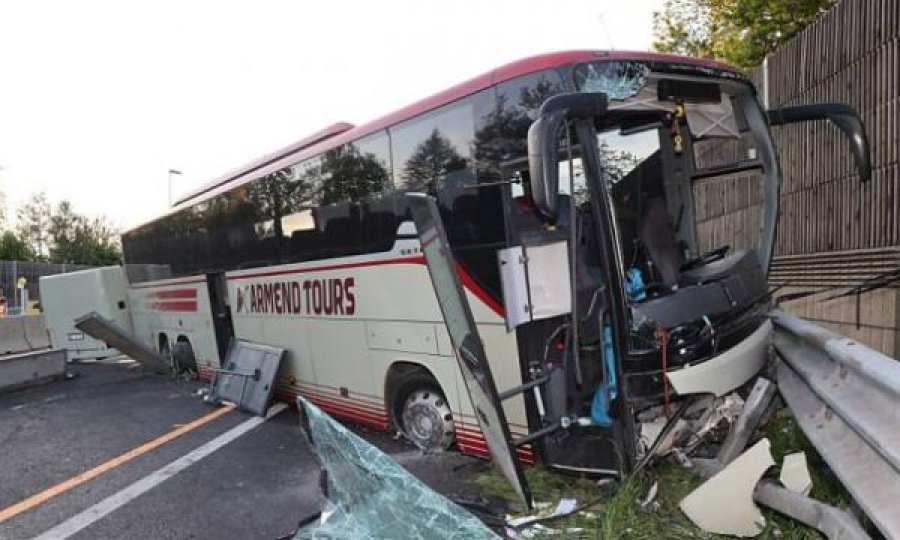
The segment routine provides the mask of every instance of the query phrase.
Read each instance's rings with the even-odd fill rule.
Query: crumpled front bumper
[[[722,396],[747,382],[762,369],[767,360],[773,333],[773,324],[767,319],[753,333],[738,344],[717,356],[697,365],[687,367],[666,373],[672,389],[680,395],[706,393]]]

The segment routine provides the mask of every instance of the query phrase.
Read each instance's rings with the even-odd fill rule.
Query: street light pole
[[[171,208],[172,204],[172,175],[182,175],[182,171],[174,169],[168,169],[168,203]]]

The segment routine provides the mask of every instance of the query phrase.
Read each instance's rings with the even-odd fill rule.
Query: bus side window
[[[390,250],[394,243],[399,222],[396,214],[393,194],[394,186],[391,167],[391,154],[389,137],[386,130],[354,142],[361,160],[356,167],[358,171],[357,181],[360,185],[359,196],[354,200],[360,204],[361,234],[361,253],[370,253]]]
[[[472,156],[471,142],[474,137],[474,106],[468,99],[458,102],[400,124],[390,129],[394,171],[394,185],[401,191],[423,192],[434,193],[446,187],[460,187],[474,182],[474,175],[471,170]]]
[[[513,79],[497,86],[497,97],[496,130],[498,139],[497,148],[501,150],[497,158],[501,161],[523,158],[527,155],[526,141],[528,129],[535,118],[538,110],[546,99],[563,91],[563,82],[558,72],[554,70],[546,70]]]
[[[286,260],[297,261],[358,254],[389,249],[392,244],[396,227],[393,212],[384,212],[382,198],[392,190],[389,141],[386,132],[381,132],[327,151],[321,155],[306,161],[301,171],[294,175],[300,186],[290,199],[292,205],[291,213],[281,220],[286,224],[291,223],[291,227],[281,227],[287,241]]]

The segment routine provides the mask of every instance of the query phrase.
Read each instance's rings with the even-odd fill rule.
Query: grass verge
[[[549,503],[549,512],[561,498],[576,498],[579,505],[592,501],[598,501],[583,511],[565,518],[546,523],[546,527],[555,530],[555,537],[571,538],[610,539],[626,538],[643,540],[695,538],[702,539],[727,538],[697,529],[678,507],[680,500],[702,483],[703,479],[673,463],[663,462],[640,475],[623,481],[601,484],[594,480],[557,474],[538,466],[525,470],[535,503]],[[845,491],[830,472],[790,415],[778,415],[763,430],[762,436],[769,437],[776,466],[769,471],[768,476],[777,478],[779,466],[785,454],[806,451],[814,485],[811,497],[839,507],[846,507],[849,500]],[[774,511],[762,508],[767,524],[759,539],[806,540],[825,538],[818,532]],[[493,471],[477,476],[474,481],[484,495],[504,498],[515,505],[515,495],[501,476]],[[644,509],[639,503],[647,494],[654,482],[658,482],[658,493],[653,504]],[[535,537],[549,536],[549,532],[536,531]]]

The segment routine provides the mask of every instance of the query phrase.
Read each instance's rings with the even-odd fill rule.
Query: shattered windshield
[[[574,75],[576,86],[583,92],[600,92],[605,94],[611,99],[625,99],[636,95],[645,85],[651,69],[645,62],[592,62],[578,65],[574,69]]]

